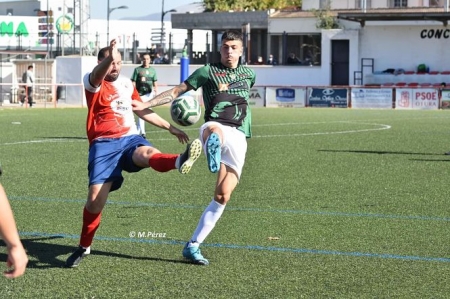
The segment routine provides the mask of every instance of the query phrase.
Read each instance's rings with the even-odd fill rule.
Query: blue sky
[[[124,5],[128,6],[128,9],[118,9],[113,11],[110,15],[110,19],[117,19],[133,17],[133,16],[140,17],[155,13],[161,13],[163,0],[109,0],[111,8]],[[91,0],[90,2],[91,18],[94,19],[107,19],[107,0]],[[198,2],[202,2],[202,0],[164,0],[164,10],[166,11],[184,5]]]

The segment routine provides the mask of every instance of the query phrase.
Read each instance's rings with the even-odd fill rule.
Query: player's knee
[[[86,206],[87,211],[91,213],[96,214],[101,212],[104,206],[104,204],[99,201],[93,200],[88,200],[86,203],[85,208]]]
[[[209,136],[213,133],[216,133],[219,137],[219,139],[222,143],[223,138],[222,137],[222,133],[221,129],[218,126],[212,125],[208,127],[203,131],[203,136],[202,136],[204,141],[206,141]]]
[[[228,194],[216,193],[215,196],[215,201],[219,202],[221,204],[226,204],[230,199],[230,194]]]

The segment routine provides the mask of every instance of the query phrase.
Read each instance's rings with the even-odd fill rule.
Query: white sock
[[[204,211],[200,219],[197,227],[190,241],[188,246],[197,246],[204,241],[209,234],[213,229],[216,223],[220,218],[224,210],[226,205],[223,205],[217,202],[213,199],[208,206]]]

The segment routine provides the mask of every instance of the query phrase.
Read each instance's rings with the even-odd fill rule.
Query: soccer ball
[[[194,99],[191,95],[183,95],[172,101],[170,110],[173,121],[179,125],[184,126],[189,126],[194,124],[200,119],[201,115],[201,108],[198,101]]]

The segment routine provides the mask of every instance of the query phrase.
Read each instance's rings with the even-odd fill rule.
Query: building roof
[[[191,13],[180,14],[176,13],[171,15],[172,28],[185,29],[222,30],[239,28],[245,23],[249,23],[252,29],[268,29],[268,19],[307,18],[315,18],[314,11],[290,10],[282,10],[280,11],[258,11],[236,12],[213,12]],[[443,8],[413,7],[415,8],[395,8],[367,9],[365,12],[360,9],[330,10],[331,15],[343,20],[358,22],[364,27],[366,21],[436,21],[441,22],[446,26],[450,18],[450,13]]]
[[[179,14],[175,13],[171,15],[172,28],[182,29],[205,30],[224,30],[241,28],[245,23],[249,23],[252,29],[268,29],[268,11],[249,11],[247,12],[212,12]]]
[[[407,8],[405,9],[375,9],[367,10],[364,12],[360,10],[356,11],[347,11],[337,12],[337,18],[340,19],[357,22],[364,26],[366,21],[435,21],[442,22],[445,27],[450,19],[450,13],[445,11],[444,8]]]

